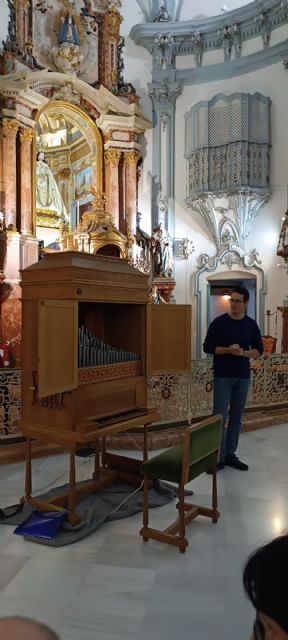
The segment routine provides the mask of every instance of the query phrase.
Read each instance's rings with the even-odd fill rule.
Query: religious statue
[[[154,43],[153,52],[155,61],[157,65],[165,68],[171,66],[173,61],[174,53],[174,39],[171,33],[165,35],[157,35],[154,39]]]
[[[72,16],[70,12],[64,17],[62,17],[61,25],[58,37],[58,44],[69,43],[74,44],[80,46],[80,41],[77,29]]]
[[[277,255],[283,257],[285,262],[287,263],[288,261],[288,208],[285,213],[285,217],[284,217],[280,233],[279,238],[277,249]]]
[[[166,1],[165,1],[161,4],[158,15],[155,17],[154,22],[166,22],[172,19],[169,16],[166,4]]]
[[[5,215],[0,209],[0,232],[3,232],[5,229]]]
[[[151,238],[152,268],[152,272],[153,276],[158,276],[171,278],[173,274],[173,251],[170,237],[162,222],[161,222],[153,229]]]
[[[45,14],[48,10],[48,9],[52,8],[52,5],[48,5],[47,2],[47,0],[38,0],[35,7],[36,10],[42,12],[40,13]]]
[[[83,60],[83,56],[80,52],[80,40],[76,23],[72,14],[69,12],[61,18],[61,26],[58,35],[58,46],[52,48],[51,52],[52,56],[52,60],[55,66],[59,71],[71,74],[76,75],[80,72]]]
[[[39,152],[36,163],[36,213],[51,215],[64,221],[68,220],[67,211],[58,186],[53,173],[45,161],[45,157],[43,152]]]
[[[153,284],[149,292],[149,297],[150,303],[155,304],[167,304],[166,300],[162,297],[158,289],[157,284]]]

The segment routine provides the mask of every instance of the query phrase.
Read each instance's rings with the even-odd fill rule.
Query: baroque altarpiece
[[[152,126],[140,108],[138,98],[132,85],[123,81],[123,57],[124,39],[120,34],[121,18],[119,0],[73,0],[7,0],[10,13],[9,32],[0,60],[0,184],[1,308],[2,340],[12,343],[16,365],[20,358],[21,312],[19,272],[39,259],[39,243],[46,252],[58,250],[77,250],[128,258],[135,251],[137,226],[137,190],[142,159],[139,136]]]

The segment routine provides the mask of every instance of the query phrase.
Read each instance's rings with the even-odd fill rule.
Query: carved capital
[[[175,109],[175,104],[178,97],[181,93],[182,89],[182,85],[175,83],[171,83],[168,85],[163,84],[155,85],[151,84],[149,88],[149,94],[153,101],[154,105],[157,110],[165,111],[170,108],[171,109]]]
[[[120,25],[123,20],[122,16],[119,13],[116,9],[111,8],[107,13],[106,16],[106,22],[104,35],[104,39],[107,39],[109,37],[119,38],[119,35]]]
[[[31,144],[34,138],[35,134],[34,130],[29,128],[25,128],[20,130],[20,138],[21,142],[27,142],[30,144]]]
[[[124,164],[127,165],[136,165],[140,157],[140,155],[137,151],[133,150],[129,151],[124,154]]]
[[[118,164],[120,160],[121,154],[121,150],[115,149],[110,149],[106,150],[104,155],[105,163],[108,164]]]
[[[16,0],[16,4],[20,5],[18,6],[20,7],[24,9],[24,10],[29,8],[30,4],[30,1],[28,0]]]
[[[9,137],[16,137],[19,126],[19,124],[16,120],[10,119],[4,119],[3,122],[3,131],[6,138]]]

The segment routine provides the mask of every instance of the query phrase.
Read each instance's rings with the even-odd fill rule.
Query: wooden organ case
[[[163,373],[188,373],[191,365],[191,328],[190,307],[185,305],[149,305],[147,275],[141,273],[123,260],[73,252],[47,254],[44,259],[22,271],[22,413],[21,428],[27,439],[25,498],[38,509],[60,509],[67,505],[70,523],[79,522],[76,510],[77,498],[101,488],[119,475],[119,470],[111,468],[105,445],[105,437],[140,426],[144,429],[143,458],[147,458],[147,426],[160,419],[157,410],[147,408],[147,375]],[[32,496],[31,439],[59,445],[71,453],[68,491],[52,501],[42,501]],[[75,453],[79,448],[88,446],[95,449],[95,466],[93,478],[83,486],[76,486]]]

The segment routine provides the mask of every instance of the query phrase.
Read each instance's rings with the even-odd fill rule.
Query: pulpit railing
[[[197,418],[210,414],[212,409],[213,383],[212,359],[192,360],[192,375],[163,375],[148,377],[148,397],[149,405],[158,407],[163,423],[175,422],[185,420],[189,417]],[[281,406],[288,405],[288,353],[266,355],[256,360],[252,366],[252,379],[247,406],[249,408]],[[0,445],[13,442],[21,436],[20,426],[21,408],[21,369],[0,369]]]

